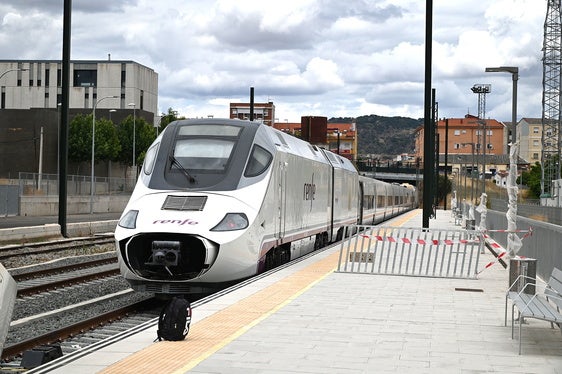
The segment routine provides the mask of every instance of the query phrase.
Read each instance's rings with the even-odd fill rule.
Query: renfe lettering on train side
[[[306,202],[306,200],[310,200],[312,205],[312,201],[313,199],[314,201],[315,197],[316,186],[314,182],[314,174],[312,174],[311,181],[311,183],[304,183],[303,196],[303,198]]]
[[[304,184],[303,195],[304,200],[309,200],[311,201],[315,199],[315,196],[316,186],[314,182],[314,174],[313,174],[311,179],[311,183],[306,183]]]
[[[190,225],[197,225],[198,223],[199,222],[190,219],[187,219],[183,220],[157,220],[153,221],[153,224],[170,224],[185,225],[185,224]]]
[[[315,199],[315,195],[316,185],[313,183],[305,183],[304,186],[304,196],[303,194],[304,200],[313,200]]]

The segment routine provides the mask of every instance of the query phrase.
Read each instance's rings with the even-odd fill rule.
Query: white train
[[[417,206],[416,194],[413,189],[360,176],[349,160],[268,126],[254,122],[223,119],[178,120],[168,125],[148,150],[136,187],[119,221],[115,237],[121,273],[135,290],[166,294],[183,294],[208,292],[272,268],[321,247],[341,237],[345,226],[351,224],[375,224]]]

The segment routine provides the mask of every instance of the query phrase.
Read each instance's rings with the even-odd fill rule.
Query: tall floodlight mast
[[[475,84],[471,89],[473,93],[478,94],[478,128],[482,127],[482,142],[480,142],[480,136],[478,136],[478,154],[480,154],[480,149],[482,149],[482,156],[481,160],[482,164],[482,190],[481,192],[485,193],[486,157],[487,140],[486,133],[487,133],[485,116],[486,114],[486,94],[491,93],[491,84]],[[477,174],[476,174],[478,179],[478,172]],[[480,130],[477,132],[480,133]]]
[[[549,197],[552,195],[551,190],[552,179],[560,179],[560,169],[559,165],[560,155],[560,137],[561,103],[560,99],[561,91],[561,68],[562,64],[561,53],[562,32],[561,15],[561,0],[548,0],[546,19],[544,25],[543,56],[543,92],[542,103],[543,107],[542,116],[542,134],[541,139],[542,143],[541,164],[541,197]]]

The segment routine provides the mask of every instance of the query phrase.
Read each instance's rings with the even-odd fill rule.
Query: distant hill
[[[355,118],[358,135],[358,154],[375,154],[383,156],[395,156],[404,153],[413,153],[414,149],[414,132],[417,127],[423,124],[423,119],[415,119],[404,117],[387,117],[375,115],[369,115]],[[352,118],[332,118],[327,122],[338,123],[352,122]]]

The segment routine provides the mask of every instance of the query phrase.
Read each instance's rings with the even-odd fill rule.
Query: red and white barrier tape
[[[449,245],[458,244],[479,243],[479,240],[463,240],[465,239],[457,240],[452,240],[444,239],[446,240],[428,239],[419,239],[401,238],[397,238],[389,236],[376,235],[372,235],[373,238],[378,241],[387,241],[393,243],[413,244],[428,245]],[[360,234],[361,237],[369,239],[371,236],[363,234]]]
[[[522,229],[514,230],[485,230],[485,232],[491,232],[510,233],[518,233],[523,232],[526,234],[521,238],[525,238],[533,235],[533,230],[530,226],[528,230],[520,230]]]
[[[484,271],[484,270],[489,268],[496,263],[503,257],[507,254],[507,251],[504,251],[500,253],[494,261],[492,261],[485,265],[485,267],[481,270],[476,273],[479,274]],[[500,248],[502,247],[498,245]],[[495,243],[496,245],[498,244],[496,243]]]

